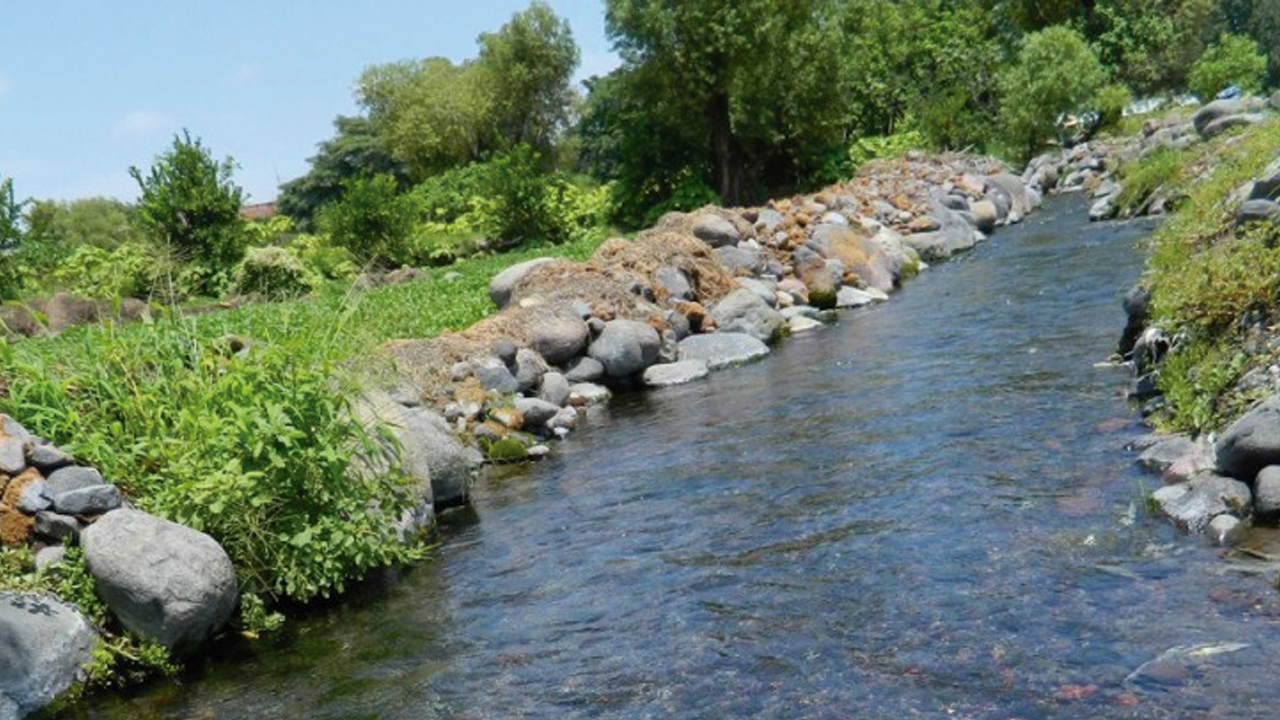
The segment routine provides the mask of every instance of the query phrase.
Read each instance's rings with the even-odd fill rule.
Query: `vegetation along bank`
[[[971,148],[1021,163],[1046,147],[1110,126],[1120,138],[1138,129],[1120,115],[1132,94],[1234,85],[1257,91],[1273,76],[1250,4],[1099,2],[1078,10],[1035,3],[839,2],[685,2],[669,6],[610,0],[604,10],[624,65],[576,98],[568,82],[579,58],[567,25],[539,2],[482,38],[473,61],[415,60],[370,67],[356,83],[361,115],[339,118],[307,175],[284,185],[274,218],[246,223],[233,164],[184,131],[148,169],[132,168],[140,201],[19,202],[11,178],[0,182],[0,314],[8,340],[0,348],[0,478],[0,630],[20,659],[0,664],[0,718],[19,717],[86,682],[90,687],[173,670],[185,654],[223,633],[254,635],[277,628],[291,608],[333,595],[373,569],[420,560],[436,514],[466,503],[471,477],[480,463],[522,461],[545,452],[612,392],[679,383],[758,357],[788,333],[819,332],[835,310],[881,302],[914,273],[1034,210],[1044,190],[1078,189],[1095,194],[1097,217],[1174,207],[1172,173],[1195,174],[1198,147],[1243,147],[1272,131],[1266,123],[1237,138],[1262,115],[1253,100],[1205,127],[1154,120],[1139,145],[1097,140],[1033,162],[1021,178],[996,159],[944,151]],[[1183,427],[1235,344],[1228,321],[1161,372],[1171,426]],[[1198,315],[1172,299],[1180,284],[1153,259],[1151,316],[1175,335]],[[1250,253],[1203,253],[1224,271],[1269,258],[1262,237]],[[1074,125],[1065,116],[1089,108],[1099,113]],[[1211,125],[1224,139],[1200,146]]]

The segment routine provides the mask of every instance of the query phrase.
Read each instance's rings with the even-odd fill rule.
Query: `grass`
[[[144,509],[206,532],[223,544],[236,568],[242,592],[241,630],[249,634],[277,627],[281,618],[270,610],[284,601],[303,602],[337,593],[372,568],[411,562],[421,554],[398,535],[393,521],[416,500],[397,472],[358,473],[357,467],[377,467],[385,438],[368,432],[355,421],[347,405],[373,377],[380,345],[392,339],[429,337],[471,325],[495,310],[486,291],[491,277],[512,264],[543,255],[586,260],[604,239],[599,234],[563,245],[530,247],[502,255],[476,257],[428,272],[428,280],[361,291],[335,284],[311,299],[254,305],[194,317],[174,312],[145,323],[78,327],[55,338],[0,342],[0,410],[99,469]],[[85,589],[82,561],[65,571],[35,573],[29,551],[0,550],[0,590],[40,589],[86,607],[108,636],[102,667],[137,665],[130,658],[153,658],[148,667],[165,669],[167,660],[146,644],[127,638]],[[248,340],[251,350],[241,354],[231,335]],[[102,682],[118,682],[119,676],[104,671]]]
[[[1255,179],[1280,152],[1280,121],[1274,120],[1205,146],[1199,153],[1180,155],[1180,172],[1187,199],[1154,235],[1146,280],[1153,289],[1153,322],[1172,331],[1180,331],[1187,339],[1161,370],[1160,385],[1170,403],[1160,422],[1167,429],[1201,432],[1219,428],[1247,406],[1249,398],[1236,389],[1237,380],[1251,369],[1274,361],[1266,353],[1248,352],[1249,333],[1276,322],[1275,312],[1280,296],[1280,229],[1265,225],[1236,229],[1233,218],[1238,206],[1229,199],[1235,191]]]

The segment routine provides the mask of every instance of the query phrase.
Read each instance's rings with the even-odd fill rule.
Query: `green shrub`
[[[537,238],[558,242],[569,237],[569,224],[555,213],[551,201],[554,184],[549,176],[542,170],[538,153],[525,144],[489,162],[482,189],[484,194],[478,197],[477,213],[479,229],[508,245],[517,245],[526,240]]]
[[[273,299],[279,299],[300,296],[312,291],[321,281],[304,263],[298,256],[286,249],[277,247],[251,248],[236,271],[236,291],[245,294],[257,294]]]
[[[397,267],[410,262],[410,237],[421,216],[420,200],[414,193],[400,194],[396,179],[389,175],[378,175],[367,178],[358,178],[343,183],[343,199],[321,210],[320,225],[335,245],[346,249],[362,262],[384,267]]]
[[[1005,71],[1000,81],[1001,121],[1011,139],[1026,157],[1033,155],[1040,145],[1055,134],[1057,120],[1061,115],[1083,110],[1103,80],[1103,70],[1094,52],[1078,32],[1065,26],[1053,26],[1026,36],[1016,62]]]
[[[848,148],[848,176],[852,176],[864,165],[872,160],[896,158],[906,155],[910,151],[924,148],[927,140],[922,133],[916,130],[910,129],[890,135],[859,138]]]
[[[0,300],[17,298],[28,279],[28,273],[17,254],[17,247],[23,236],[21,224],[24,204],[15,200],[12,178],[2,178],[0,182]]]
[[[358,262],[354,255],[346,248],[331,246],[326,237],[309,234],[298,234],[291,239],[289,247],[315,275],[328,280],[349,280],[356,277],[360,270]]]
[[[145,177],[137,167],[130,168],[130,173],[140,187],[141,195],[137,210],[140,223],[151,232],[155,240],[172,248],[176,258],[199,266],[199,271],[189,275],[189,280],[200,284],[191,291],[218,294],[231,280],[231,271],[242,258],[247,246],[247,238],[240,215],[244,192],[232,181],[234,162],[229,158],[217,163],[207,148],[184,131],[182,136],[175,136],[171,149],[157,158]]]
[[[1261,92],[1266,78],[1267,68],[1267,58],[1259,50],[1255,41],[1249,37],[1223,33],[1215,44],[1209,46],[1191,68],[1188,80],[1190,90],[1204,100],[1208,101],[1225,88],[1232,85],[1238,86],[1247,93],[1254,94]]]
[[[1120,208],[1135,209],[1139,207],[1158,191],[1182,192],[1184,168],[1192,156],[1185,152],[1169,148],[1162,148],[1139,160],[1122,166],[1120,172],[1121,192],[1117,201]]]
[[[652,226],[664,215],[670,212],[687,212],[709,205],[718,205],[722,203],[722,199],[718,193],[700,177],[689,172],[674,186],[666,197],[643,211],[641,226]],[[619,193],[615,202],[615,218],[619,215],[618,211],[626,208],[630,201]]]
[[[109,252],[99,247],[90,245],[82,245],[70,254],[52,273],[52,278],[57,285],[74,294],[86,297],[112,299],[129,297],[146,299],[151,295],[157,281],[156,273],[158,265],[157,252],[150,246],[135,242],[127,242]]]
[[[1123,116],[1124,109],[1132,102],[1132,95],[1128,88],[1121,84],[1111,83],[1098,88],[1094,96],[1094,105],[1099,115],[1099,128],[1111,128],[1117,126]]]

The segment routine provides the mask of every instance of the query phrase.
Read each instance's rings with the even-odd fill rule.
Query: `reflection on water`
[[[1214,549],[1141,514],[1143,481],[1121,448],[1141,431],[1119,393],[1125,372],[1094,367],[1111,352],[1123,320],[1118,297],[1140,274],[1139,225],[1087,226],[1082,208],[1062,200],[1021,227],[1003,232],[974,253],[928,272],[888,304],[843,316],[838,326],[789,341],[768,361],[689,386],[620,399],[539,466],[489,476],[478,486],[475,521],[458,523],[431,563],[364,589],[272,644],[230,647],[194,676],[124,699],[108,699],[66,717],[229,718],[1093,718],[1274,717],[1273,669],[1280,665],[1280,604],[1265,579],[1222,559]]]

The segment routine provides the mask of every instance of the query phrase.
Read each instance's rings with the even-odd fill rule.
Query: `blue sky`
[[[343,0],[165,0],[21,0],[0,5],[0,176],[13,178],[19,197],[70,199],[102,195],[133,201],[138,191],[127,170],[133,164],[145,169],[183,127],[202,139],[219,159],[231,155],[240,166],[235,178],[255,203],[275,199],[277,184],[304,173],[317,143],[332,136],[333,117],[357,112],[350,90],[366,65],[439,55],[457,61],[477,55],[476,36],[496,29],[529,4],[527,0],[375,0],[359,3]],[[579,78],[606,73],[618,63],[604,34],[602,0],[548,0],[554,10],[569,21],[583,55]]]

